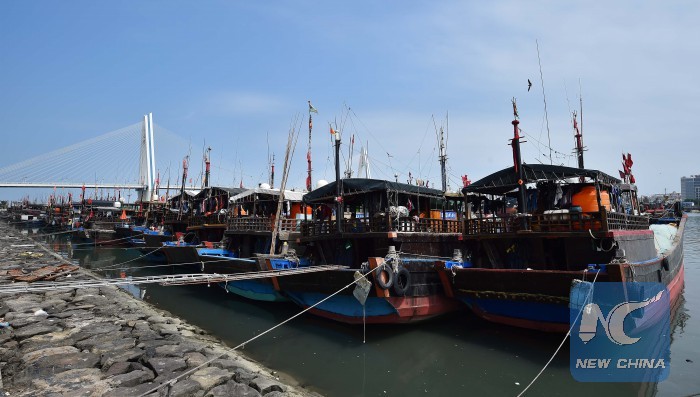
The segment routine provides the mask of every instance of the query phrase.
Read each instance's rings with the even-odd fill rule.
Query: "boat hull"
[[[583,272],[546,270],[469,268],[461,269],[444,269],[441,273],[441,278],[448,294],[462,302],[478,316],[490,322],[548,332],[567,332],[570,326],[569,294],[574,280],[602,282],[656,282],[665,285],[669,293],[671,306],[675,307],[681,295],[684,283],[683,234],[685,217],[680,223],[673,248],[664,255],[645,260],[641,257],[636,258],[638,262],[611,264],[602,267],[596,277],[597,270]],[[627,248],[627,252],[632,252],[633,248],[653,249],[653,234],[648,238],[639,238],[630,236],[644,236],[644,233],[620,233],[619,245]]]
[[[445,295],[435,271],[419,265],[410,270],[412,283],[406,288],[404,296],[400,296],[390,288],[385,289],[380,287],[373,272],[368,278],[372,284],[364,306],[353,296],[354,287],[345,288],[354,281],[355,270],[351,269],[329,271],[321,273],[312,273],[273,278],[273,285],[277,285],[283,293],[302,308],[314,307],[309,312],[322,317],[349,324],[368,323],[407,323],[425,320],[460,309],[460,304]],[[375,266],[382,258],[370,258],[370,267]]]

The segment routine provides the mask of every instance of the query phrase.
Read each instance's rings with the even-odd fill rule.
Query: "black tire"
[[[664,270],[669,271],[670,267],[668,257],[664,257],[662,260],[662,266]]]
[[[400,296],[405,296],[410,286],[411,282],[411,275],[409,271],[404,267],[400,266],[396,275],[394,279],[393,289],[396,294]]]
[[[387,289],[391,288],[394,282],[394,274],[391,268],[384,264],[379,267],[375,278],[378,284],[382,289]],[[386,274],[386,282],[382,275],[383,273]]]

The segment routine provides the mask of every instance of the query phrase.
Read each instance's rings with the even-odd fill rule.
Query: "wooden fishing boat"
[[[273,237],[279,250],[274,253],[281,254],[281,258],[273,258],[272,267],[276,270],[309,265],[307,261],[295,257],[292,251],[288,253],[289,244],[294,242],[299,236],[299,219],[304,218],[301,203],[303,193],[285,190],[282,202],[284,209],[280,211],[280,220],[275,219],[279,202],[280,190],[266,187],[245,190],[230,198],[230,210],[224,239],[221,248],[198,248],[199,258],[206,262],[203,271],[207,273],[228,274],[255,272],[268,269],[266,259],[270,254]],[[231,281],[224,285],[227,291],[253,300],[270,301],[287,301],[286,297],[274,288],[269,279]],[[277,235],[273,236],[275,227],[277,227]]]
[[[439,278],[432,265],[437,258],[450,259],[461,243],[460,221],[442,218],[442,212],[455,212],[448,205],[442,191],[420,186],[381,180],[357,178],[328,184],[305,195],[304,202],[313,209],[312,218],[301,222],[301,235],[295,247],[300,257],[308,260],[311,265],[342,265],[345,269],[281,277],[273,280],[273,285],[301,307],[309,307],[328,299],[310,311],[314,314],[346,323],[401,323],[423,320],[457,309],[458,305],[445,295]],[[351,283],[357,271],[364,274],[373,272],[369,278],[375,286],[363,305],[353,296],[353,288],[347,288],[334,297],[330,295]]]
[[[656,282],[664,284],[669,291],[672,307],[676,304],[684,284],[683,235],[686,216],[677,210],[673,219],[650,226],[650,216],[640,214],[636,188],[631,172],[632,158],[628,154],[623,163],[623,181],[594,169],[585,169],[581,159],[579,168],[538,164],[523,164],[520,158],[518,120],[514,120],[513,156],[515,165],[490,175],[464,188],[467,203],[473,210],[465,221],[462,247],[468,254],[464,264],[436,263],[447,294],[463,302],[477,315],[489,321],[520,327],[553,332],[566,332],[570,325],[570,293],[575,282],[618,282]],[[518,205],[511,211],[509,202]]]

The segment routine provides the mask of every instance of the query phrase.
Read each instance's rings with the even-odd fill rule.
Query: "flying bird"
[[[528,80],[528,92],[530,91],[532,84],[529,78]]]

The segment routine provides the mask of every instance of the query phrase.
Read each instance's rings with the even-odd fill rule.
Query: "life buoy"
[[[409,271],[403,266],[399,266],[398,271],[396,274],[393,285],[393,289],[396,294],[400,296],[405,296],[410,286],[411,280],[411,275]]]
[[[394,274],[391,268],[383,263],[377,271],[376,278],[378,285],[383,289],[389,289],[393,285],[394,279]],[[382,276],[386,273],[386,277]]]

